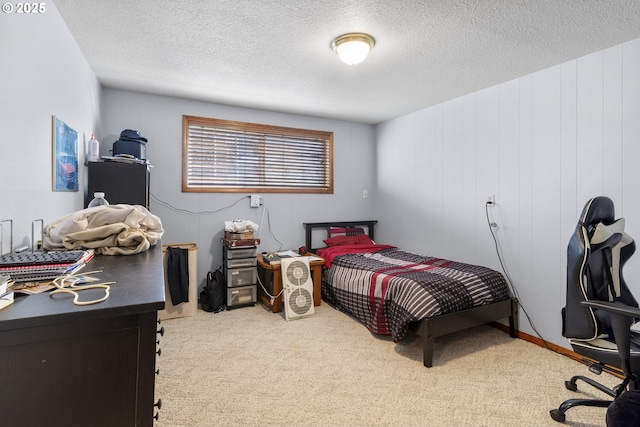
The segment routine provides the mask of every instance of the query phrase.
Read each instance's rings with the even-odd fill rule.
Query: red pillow
[[[375,243],[366,235],[356,235],[354,236],[338,236],[326,239],[324,242],[328,247],[344,245],[369,245]]]

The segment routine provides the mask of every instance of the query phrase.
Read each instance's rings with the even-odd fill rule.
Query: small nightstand
[[[282,288],[281,264],[271,265],[263,260],[262,254],[257,254],[257,271],[259,279],[268,292],[275,296],[281,292]],[[310,267],[312,276],[314,292],[313,293],[314,306],[321,306],[321,292],[322,268],[325,262],[324,260],[316,260],[310,262]],[[282,312],[282,295],[278,296],[271,304],[271,299],[264,291],[259,284],[258,289],[259,300],[269,309],[274,313]],[[311,256],[314,254],[305,254],[305,256]]]

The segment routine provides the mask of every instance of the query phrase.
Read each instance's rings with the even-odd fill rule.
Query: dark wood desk
[[[272,283],[272,287],[271,292],[274,296],[279,294],[282,290],[281,264],[271,265],[263,260],[262,254],[257,254],[258,276],[262,284],[267,286],[267,283]],[[326,261],[319,260],[310,262],[310,268],[312,276],[314,293],[313,294],[314,306],[321,306],[321,300],[322,267]],[[282,294],[271,303],[270,298],[264,291],[259,284],[258,289],[259,300],[274,313],[282,312]],[[304,254],[310,256],[314,254]]]
[[[4,426],[78,426],[152,426],[154,419],[154,395],[157,322],[157,311],[163,308],[165,299],[162,257],[160,244],[145,252],[130,256],[97,256],[85,267],[85,271],[104,269],[98,277],[106,281],[115,281],[110,290],[110,297],[104,302],[86,306],[75,306],[69,293],[51,296],[47,293],[19,298],[10,306],[0,311],[0,423]],[[84,301],[103,296],[102,290],[88,290],[79,293]]]

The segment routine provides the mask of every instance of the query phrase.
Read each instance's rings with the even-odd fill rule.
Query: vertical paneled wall
[[[589,198],[600,195],[610,196],[616,205],[617,217],[626,217],[628,233],[640,237],[640,63],[640,40],[635,40],[530,75],[380,124],[377,128],[377,187],[375,210],[379,223],[378,240],[398,245],[419,252],[502,269],[497,253],[501,253],[503,263],[531,320],[544,339],[563,346],[568,345],[562,336],[560,311],[564,304],[566,280],[566,247],[582,208]],[[626,265],[625,275],[634,292],[640,297],[640,254]],[[497,206],[488,208],[489,219],[496,223],[497,249],[489,229],[485,204],[490,195],[496,195]],[[536,334],[522,312],[521,327],[526,333]]]

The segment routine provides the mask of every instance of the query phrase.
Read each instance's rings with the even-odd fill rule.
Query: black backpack
[[[204,311],[217,313],[221,311],[225,310],[225,283],[223,274],[220,267],[215,270],[215,271],[207,273],[207,281],[205,286],[200,293],[200,303],[201,307]]]

